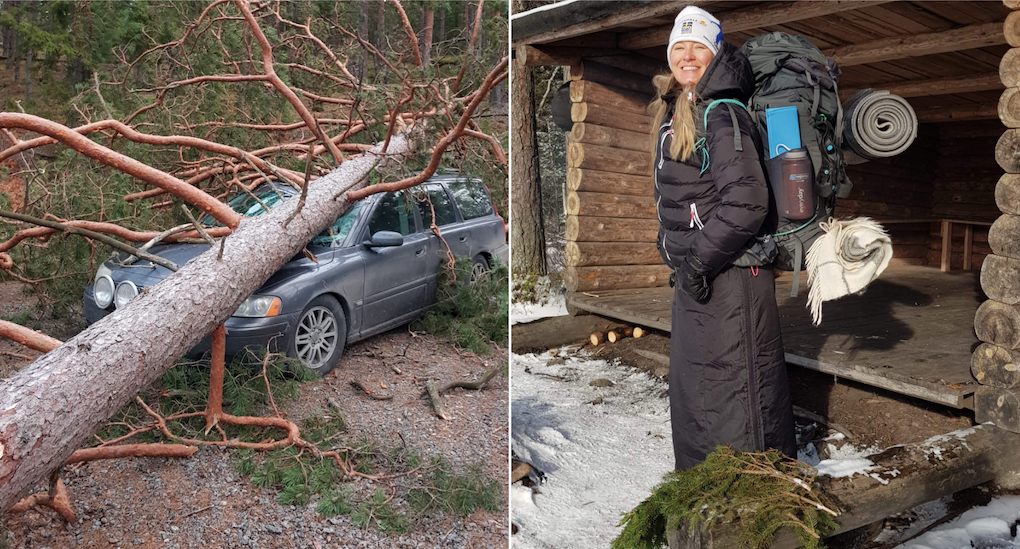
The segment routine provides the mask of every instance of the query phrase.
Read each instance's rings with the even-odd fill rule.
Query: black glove
[[[703,304],[708,302],[711,292],[711,287],[708,279],[708,275],[711,271],[694,253],[689,251],[686,256],[685,260],[679,269],[678,276],[681,291],[695,301]]]

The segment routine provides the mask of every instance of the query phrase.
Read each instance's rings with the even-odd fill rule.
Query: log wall
[[[651,140],[649,134],[653,122],[646,109],[650,99],[650,77],[586,61],[585,65],[572,67],[570,91],[573,128],[569,134],[567,153],[566,239],[564,280],[568,291],[575,292],[666,286],[671,271],[662,262],[655,245],[658,228],[653,192]]]
[[[992,205],[988,215],[996,220],[987,232],[986,245],[990,253],[981,268],[980,284],[988,299],[977,310],[974,323],[975,334],[983,343],[972,353],[971,372],[981,385],[975,393],[975,419],[979,422],[991,421],[1000,427],[1015,433],[1020,433],[1020,354],[1020,247],[1020,175],[1020,89],[1020,48],[1013,47],[1000,61],[1000,77],[1005,88],[998,105],[999,124],[985,125],[986,134],[974,135],[972,139],[983,144],[994,139],[994,159],[999,169],[999,173],[973,178],[975,185],[983,188],[994,178]],[[964,150],[970,150],[971,145],[958,140],[952,142]],[[983,156],[982,163],[974,168],[976,172],[984,169]],[[1016,11],[1006,21],[1015,19]]]

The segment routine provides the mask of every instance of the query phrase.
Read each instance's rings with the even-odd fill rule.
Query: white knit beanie
[[[717,52],[724,38],[719,20],[706,11],[695,6],[687,6],[676,16],[673,28],[671,32],[667,49],[667,61],[674,45],[679,42],[688,41],[698,42],[703,44],[711,50],[714,56]]]

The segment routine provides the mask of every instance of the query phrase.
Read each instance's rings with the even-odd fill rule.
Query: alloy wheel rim
[[[338,341],[337,323],[333,313],[326,307],[318,306],[307,311],[298,324],[295,343],[295,347],[298,358],[305,362],[308,367],[317,368],[323,365],[336,348]]]
[[[480,262],[475,262],[472,267],[471,278],[471,282],[473,283],[479,280],[487,271],[486,267]]]

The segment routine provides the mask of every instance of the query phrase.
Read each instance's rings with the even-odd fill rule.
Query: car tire
[[[305,366],[321,375],[328,373],[336,366],[343,352],[346,342],[346,319],[342,307],[334,297],[327,295],[321,295],[312,300],[303,310],[291,336],[289,355],[302,361]]]
[[[489,263],[483,255],[479,254],[474,257],[470,277],[470,283],[473,284],[490,269]]]

